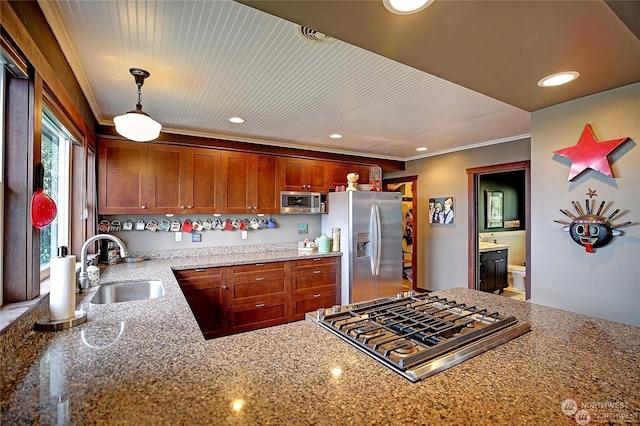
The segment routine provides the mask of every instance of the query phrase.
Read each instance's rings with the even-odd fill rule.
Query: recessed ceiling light
[[[543,78],[536,84],[541,87],[550,87],[562,85],[570,82],[578,78],[580,74],[574,71],[563,71],[565,72],[556,73]]]
[[[239,117],[233,117],[229,118],[229,121],[233,123],[239,124],[244,123],[245,120]]]
[[[420,147],[416,148],[416,151],[425,151],[428,149],[425,147]]]
[[[337,134],[332,134],[328,137],[335,139],[339,139],[343,137],[341,136],[343,135],[335,133]]]
[[[393,13],[402,15],[415,13],[424,9],[430,5],[435,0],[383,0],[383,4],[389,11]]]

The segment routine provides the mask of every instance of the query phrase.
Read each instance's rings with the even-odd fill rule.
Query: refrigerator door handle
[[[371,251],[370,261],[371,271],[372,276],[376,276],[376,222],[375,209],[375,205],[371,206],[369,225],[371,246],[372,253]]]
[[[374,276],[380,275],[381,246],[381,226],[379,206],[375,203],[372,207],[372,226],[374,230],[373,235],[373,248],[374,252],[372,258],[372,271]]]

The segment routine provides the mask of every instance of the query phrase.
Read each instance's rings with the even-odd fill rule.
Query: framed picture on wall
[[[428,220],[430,224],[445,224],[449,225],[455,223],[454,206],[454,197],[450,196],[449,197],[431,198],[429,200],[429,216]]]
[[[502,191],[485,190],[486,221],[486,229],[497,228],[503,228],[504,224],[503,211],[504,211],[503,202],[504,195]]]

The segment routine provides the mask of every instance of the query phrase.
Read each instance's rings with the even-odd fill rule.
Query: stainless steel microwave
[[[280,214],[317,214],[321,213],[321,193],[303,192],[282,191],[280,198]]]

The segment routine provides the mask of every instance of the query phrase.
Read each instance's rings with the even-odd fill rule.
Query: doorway
[[[468,250],[468,288],[475,289],[478,282],[479,270],[478,272],[479,258],[479,234],[481,230],[480,221],[481,216],[479,206],[481,205],[480,192],[481,177],[502,173],[522,171],[524,176],[523,189],[524,194],[525,250],[525,263],[527,270],[525,281],[525,299],[530,299],[531,295],[530,281],[531,271],[530,239],[531,234],[530,203],[530,161],[524,161],[477,168],[467,169],[468,179],[468,199],[469,211],[468,234],[469,247]]]
[[[418,217],[417,182],[418,176],[409,176],[383,180],[383,190],[393,192],[402,192],[402,278],[404,291],[417,289],[417,261],[416,263],[418,249],[416,240]]]

